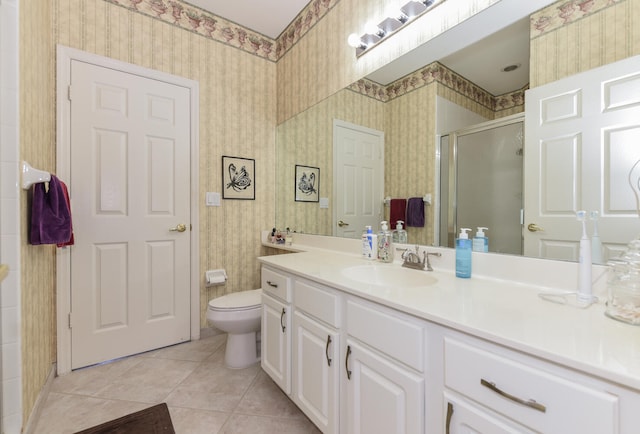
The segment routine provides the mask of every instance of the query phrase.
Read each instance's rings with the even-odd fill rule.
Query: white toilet
[[[262,289],[257,289],[232,293],[210,300],[208,304],[207,318],[211,325],[220,330],[228,333],[225,356],[225,362],[228,368],[239,369],[253,365],[260,360],[258,347],[259,343],[259,332],[261,328],[261,314],[262,310],[261,301]]]

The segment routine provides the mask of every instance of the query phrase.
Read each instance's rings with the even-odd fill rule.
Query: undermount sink
[[[428,286],[437,282],[437,280],[430,272],[415,270],[390,265],[368,264],[348,267],[342,270],[342,275],[351,280],[366,284],[379,286],[403,288]]]

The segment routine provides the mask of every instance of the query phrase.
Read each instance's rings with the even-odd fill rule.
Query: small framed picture
[[[255,160],[246,158],[226,156],[222,156],[222,183],[223,199],[255,200]]]
[[[306,202],[319,202],[319,176],[320,168],[301,165],[295,165],[295,201]]]

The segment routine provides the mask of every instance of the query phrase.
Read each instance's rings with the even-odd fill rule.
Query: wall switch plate
[[[322,196],[319,200],[319,207],[322,209],[328,209],[329,207],[329,198],[322,198]]]
[[[221,197],[220,193],[214,192],[206,192],[205,199],[206,206],[221,206]]]

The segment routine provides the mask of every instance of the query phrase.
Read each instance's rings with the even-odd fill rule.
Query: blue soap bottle
[[[466,228],[461,228],[459,236],[456,240],[456,276],[462,278],[471,278],[472,260],[472,240],[469,239],[468,232],[472,229]]]

